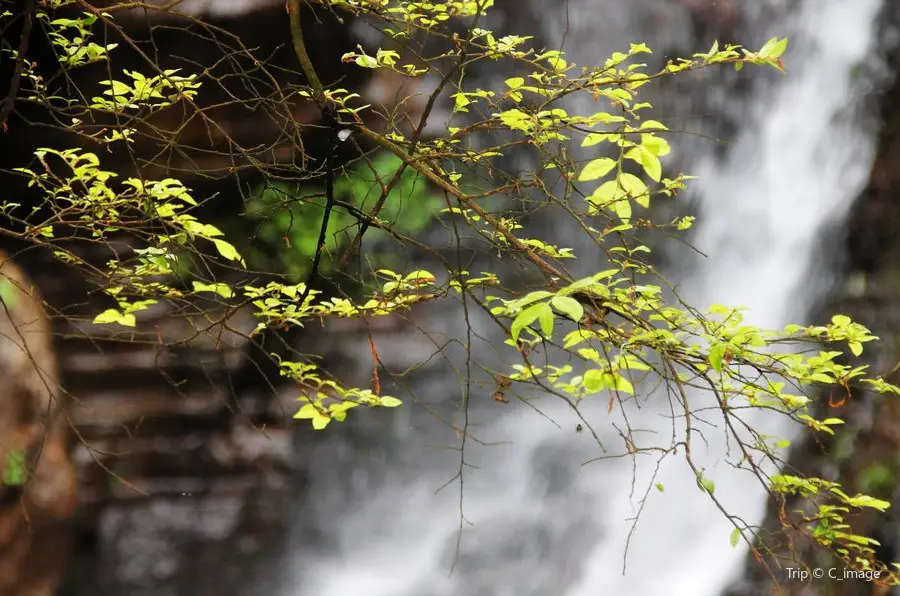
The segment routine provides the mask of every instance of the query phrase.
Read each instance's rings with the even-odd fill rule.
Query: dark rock
[[[69,521],[76,507],[78,489],[74,470],[67,448],[65,420],[59,407],[65,396],[59,389],[56,356],[52,345],[50,324],[39,295],[28,278],[4,253],[0,253],[0,469],[4,470],[0,483],[0,594],[15,596],[53,596],[65,571],[70,547]]]

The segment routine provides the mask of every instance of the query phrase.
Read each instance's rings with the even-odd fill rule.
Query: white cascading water
[[[285,564],[298,567],[283,592],[291,596],[711,596],[717,594],[741,571],[747,549],[728,545],[731,526],[697,487],[691,472],[678,456],[665,461],[654,481],[664,484],[665,492],[650,491],[625,558],[626,541],[655,467],[655,461],[623,459],[581,464],[599,453],[587,433],[575,433],[576,417],[565,408],[541,401],[542,416],[521,405],[511,405],[473,430],[481,441],[507,443],[485,447],[469,442],[464,486],[434,492],[455,473],[459,455],[434,445],[455,443],[454,435],[433,421],[416,417],[384,440],[395,443],[384,454],[378,479],[364,469],[365,454],[341,457],[339,444],[327,445],[313,457],[313,484],[303,513],[328,537],[331,546],[301,545]],[[865,182],[873,156],[874,140],[849,117],[859,102],[852,71],[875,49],[877,17],[883,0],[807,0],[770,35],[789,35],[788,74],[747,102],[743,128],[723,162],[699,161],[690,170],[702,177],[695,184],[700,206],[694,243],[710,256],[681,282],[682,293],[694,304],[722,303],[749,307],[750,322],[776,328],[802,316],[816,298],[804,280],[827,273],[813,268],[818,236],[826,224],[842,219]],[[694,457],[716,484],[716,494],[731,511],[752,522],[764,516],[765,494],[756,477],[729,466],[723,432],[710,427],[705,430],[708,447],[696,441]],[[628,413],[631,426],[662,433],[653,443],[667,446],[673,430],[666,401],[658,399]],[[581,409],[599,431],[606,447],[620,451],[622,444],[610,423],[622,424],[621,412],[606,413],[605,399]],[[797,432],[782,420],[744,417],[768,433],[787,437]],[[585,53],[592,23],[571,22],[570,43]],[[454,388],[436,380],[425,390],[446,394]],[[337,463],[348,458],[353,470]]]
[[[843,221],[855,197],[865,186],[875,152],[874,134],[860,129],[856,115],[861,93],[853,84],[853,71],[876,50],[877,19],[883,0],[806,0],[778,35],[787,35],[794,47],[786,57],[788,75],[745,105],[745,127],[732,143],[724,164],[708,158],[693,167],[700,202],[698,232],[691,243],[708,255],[681,285],[686,302],[700,306],[715,303],[749,307],[748,321],[767,328],[777,328],[791,322],[802,322],[823,284],[810,283],[813,276],[826,276],[830,273],[814,266],[821,233],[829,223]],[[719,593],[741,568],[747,549],[729,550],[724,538],[734,527],[707,503],[695,497],[697,490],[684,466],[669,466],[659,478],[667,491],[683,493],[676,501],[655,498],[643,510],[640,530],[631,541],[627,576],[610,577],[606,570],[590,572],[574,595],[613,594],[648,595],[662,593],[687,596]],[[756,477],[730,467],[722,434],[706,431],[710,442],[705,474],[716,482],[716,495],[730,512],[739,512],[745,520],[761,520],[766,500]],[[757,413],[742,418],[765,434],[793,439],[800,429],[783,417]],[[594,561],[621,558],[625,533],[621,532],[591,555]],[[621,499],[620,516],[626,517],[632,509],[628,498]],[[706,417],[715,424],[714,414]]]

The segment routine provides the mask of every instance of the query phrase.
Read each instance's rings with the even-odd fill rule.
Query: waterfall
[[[854,83],[854,71],[876,50],[877,20],[883,0],[806,0],[776,34],[789,36],[793,48],[786,57],[788,76],[757,93],[750,102],[742,102],[744,126],[723,161],[707,156],[691,168],[700,177],[695,186],[699,200],[698,230],[691,243],[706,254],[682,281],[683,297],[699,308],[714,303],[749,307],[748,321],[774,329],[791,322],[800,322],[819,298],[829,271],[824,269],[819,235],[832,223],[843,221],[854,199],[865,186],[874,155],[875,136],[858,125],[860,91]],[[640,529],[631,541],[627,574],[611,576],[608,568],[594,567],[572,594],[689,595],[718,594],[742,567],[746,546],[731,550],[725,539],[732,527],[716,509],[697,497],[697,490],[685,467],[671,466],[658,477],[668,493],[679,492],[679,498],[653,498],[641,513]],[[716,481],[716,495],[730,512],[738,512],[746,520],[762,520],[766,498],[755,476],[733,468],[725,461],[726,445],[714,431],[707,434],[706,476]],[[742,418],[764,434],[794,439],[799,429],[783,417],[758,412]],[[621,559],[626,533],[622,528],[591,555],[592,562]],[[619,498],[621,519],[634,511],[629,498]]]
[[[598,453],[590,437],[575,431],[578,420],[570,410],[541,401],[541,415],[522,405],[497,406],[481,395],[474,432],[486,445],[469,442],[462,492],[457,483],[437,491],[459,468],[459,453],[439,447],[457,442],[452,432],[427,415],[406,414],[391,427],[378,420],[365,431],[377,434],[364,449],[336,431],[311,458],[312,484],[297,525],[318,531],[317,543],[301,542],[284,563],[292,569],[283,591],[286,596],[657,596],[700,596],[717,594],[740,572],[747,548],[729,546],[730,525],[697,487],[690,470],[679,457],[666,460],[653,481],[663,485],[664,493],[652,489],[629,541],[634,519],[655,467],[653,461],[623,459],[581,464]],[[854,119],[860,97],[853,72],[875,49],[876,23],[883,0],[806,0],[790,11],[782,1],[770,34],[791,37],[787,76],[775,78],[741,105],[743,127],[722,159],[699,155],[687,170],[701,177],[694,186],[699,210],[694,244],[709,255],[679,279],[682,291],[693,304],[724,303],[749,307],[751,322],[777,327],[802,316],[818,297],[810,279],[828,274],[817,267],[816,240],[826,225],[842,219],[864,184],[873,158],[874,140]],[[764,515],[765,494],[756,477],[728,466],[723,433],[711,427],[695,455],[727,508],[752,523]],[[599,54],[591,43],[605,15],[597,0],[571,0],[569,5],[581,15],[569,22],[569,42],[580,64]],[[455,373],[438,369],[412,382],[415,390],[437,404],[460,395]],[[630,412],[631,425],[672,435],[672,424],[661,399]],[[621,422],[621,412],[606,413],[606,403],[586,403],[581,412],[603,430],[600,438],[609,446],[622,444],[609,422]],[[744,419],[782,437],[796,433],[782,418],[770,419],[754,414]]]

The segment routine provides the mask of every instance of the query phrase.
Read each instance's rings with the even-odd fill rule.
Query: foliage
[[[39,103],[100,150],[41,148],[34,164],[17,170],[44,199],[40,210],[6,202],[1,208],[23,231],[9,234],[54,251],[58,258],[100,277],[112,305],[93,322],[140,330],[141,312],[161,301],[190,306],[201,296],[227,305],[229,314],[250,306],[259,323],[254,335],[332,317],[375,317],[402,313],[422,301],[461,299],[486,311],[508,336],[509,369],[497,372],[498,387],[509,393],[533,387],[577,406],[584,400],[607,399],[610,411],[645,389],[651,375],[664,380],[683,419],[679,440],[659,445],[626,430],[627,454],[683,458],[704,495],[718,504],[715,483],[692,460],[691,445],[698,440],[692,395],[711,396],[725,423],[721,430],[740,447],[732,464],[757,476],[776,496],[799,495],[814,501],[816,509],[785,528],[806,534],[855,569],[885,568],[874,556],[874,539],[854,534],[845,520],[859,510],[885,511],[888,503],[865,495],[849,495],[835,482],[786,474],[767,477],[764,466],[778,463],[790,443],[742,434],[744,411],[762,409],[778,412],[817,433],[832,433],[840,418],[815,418],[818,388],[864,388],[891,396],[900,390],[864,367],[844,363],[844,348],[857,357],[875,336],[842,314],[822,326],[762,329],[745,322],[741,309],[718,304],[703,312],[670,297],[635,233],[643,227],[677,234],[691,227],[692,217],[655,223],[652,205],[660,199],[677,197],[691,178],[664,170],[671,149],[665,124],[643,115],[652,107],[639,96],[641,88],[659,79],[701,69],[752,64],[784,69],[780,59],[788,41],[774,38],[757,51],[726,44],[652,70],[639,61],[651,48],[636,42],[597,66],[572,65],[562,51],[534,48],[529,37],[502,35],[483,28],[491,0],[428,2],[381,0],[331,0],[323,3],[337,15],[367,15],[384,34],[388,47],[347,51],[342,60],[362,68],[414,78],[428,72],[440,76],[419,121],[405,129],[396,114],[386,114],[382,132],[370,124],[379,114],[352,91],[323,86],[308,57],[298,1],[288,0],[294,48],[309,86],[280,86],[272,110],[313,102],[325,123],[383,151],[371,161],[361,152],[352,174],[334,179],[332,170],[298,168],[297,176],[324,186],[324,208],[296,197],[293,187],[280,182],[262,191],[249,217],[266,218],[259,232],[266,243],[286,241],[294,252],[285,256],[289,272],[308,274],[307,282],[258,284],[233,240],[198,215],[207,203],[176,178],[144,175],[122,177],[102,164],[108,151],[130,150],[136,139],[178,144],[178,137],[143,125],[156,112],[204,114],[198,106],[207,83],[203,74],[164,70],[148,58],[145,73],[116,68],[116,44],[96,45],[96,26],[117,30],[115,16],[95,10],[74,19],[54,16],[65,2],[41,3],[37,14],[55,46],[61,72],[71,73],[89,62],[105,62],[100,95],[86,99],[42,78],[29,60],[18,60],[25,82],[19,101]],[[501,272],[474,273],[448,263],[444,271],[361,270],[359,279],[375,289],[360,297],[327,296],[310,289],[322,255],[353,249],[368,226],[406,246],[426,248],[402,235],[421,229],[436,207],[434,196],[446,207],[436,216],[450,229],[466,229],[486,246],[541,280],[539,288],[520,291]],[[279,358],[281,374],[305,388],[297,415],[320,430],[358,406],[397,407],[401,400],[382,394],[376,377],[374,387],[347,387],[308,360]],[[584,253],[529,237],[529,226],[508,214],[488,211],[482,199],[503,194],[576,222],[597,251]],[[76,242],[111,243],[125,234],[136,244],[98,271],[77,254]],[[491,89],[473,86],[466,75],[478,64],[501,61],[520,74]],[[452,116],[443,135],[427,139],[422,133],[435,103],[450,97]],[[538,156],[540,167],[526,175],[505,172],[500,159],[514,150]],[[188,252],[202,264],[189,287],[171,283],[175,264]],[[757,532],[732,515],[732,544],[745,539],[758,554],[766,549]],[[574,257],[604,264],[593,276],[574,276],[565,266]],[[570,114],[570,96],[592,97],[596,112]],[[235,149],[233,155],[266,171],[261,158]],[[360,224],[354,241],[335,240],[350,224]],[[271,74],[252,50],[244,49],[264,75]],[[574,158],[576,145],[591,157],[583,163]],[[476,189],[462,184],[464,175],[481,181]],[[566,361],[551,359],[556,349],[569,353]]]
[[[248,205],[247,214],[255,224],[255,233],[243,252],[252,266],[268,271],[283,271],[294,278],[308,275],[311,262],[317,250],[316,236],[323,225],[325,190],[313,184],[298,188],[276,181],[265,185]],[[378,217],[383,226],[391,224],[394,232],[400,234],[414,234],[422,231],[443,204],[440,198],[429,194],[424,182],[414,169],[404,169],[397,184],[387,195]],[[390,152],[378,152],[368,163],[360,164],[346,172],[334,182],[334,197],[363,212],[378,200],[383,184],[397,174],[404,163]],[[351,239],[358,220],[351,211],[339,210],[327,221],[325,255],[338,255]],[[383,240],[389,235],[376,228],[368,239]],[[330,260],[321,265],[325,272],[333,265]],[[376,260],[383,262],[389,255],[378,254]],[[277,256],[273,259],[268,257],[272,252]]]
[[[3,464],[2,475],[0,478],[0,485],[10,487],[23,485],[27,482],[28,472],[25,459],[26,455],[22,449],[12,450],[7,454]]]

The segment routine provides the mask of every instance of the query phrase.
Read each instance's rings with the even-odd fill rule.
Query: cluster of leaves
[[[100,45],[90,40],[93,36],[92,27],[97,20],[98,16],[90,13],[82,13],[78,18],[56,18],[51,20],[47,13],[39,11],[38,16],[47,22],[49,35],[53,44],[58,50],[60,63],[68,67],[76,67],[103,60],[109,52],[118,47],[115,43]]]
[[[393,154],[382,151],[344,172],[334,183],[333,193],[336,199],[356,210],[339,209],[327,222],[325,256],[339,254],[349,241],[358,221],[355,212],[365,212],[378,200],[385,184],[400,171],[399,182],[388,192],[378,217],[379,222],[395,234],[415,234],[425,229],[444,203],[441,199],[430,192],[421,176],[415,170],[405,169],[400,173],[403,162]],[[244,252],[251,266],[268,271],[283,271],[291,277],[307,276],[317,248],[317,236],[323,225],[325,192],[321,187],[306,185],[299,189],[277,181],[266,185],[248,205],[247,214],[257,230]],[[369,239],[378,241],[389,236],[383,229],[375,229]],[[372,257],[382,263],[390,256],[386,254]],[[331,259],[322,264],[323,273],[331,268]],[[276,259],[269,259],[267,254],[276,254]]]
[[[113,112],[144,109],[155,111],[168,107],[183,98],[195,98],[200,85],[195,80],[196,74],[185,76],[178,75],[179,69],[168,69],[155,76],[147,77],[138,72],[124,70],[123,74],[130,78],[130,83],[119,80],[103,80],[99,83],[107,88],[102,92],[102,97],[94,97],[91,105],[92,109]]]
[[[888,504],[864,495],[848,496],[837,484],[820,479],[765,475],[764,463],[779,464],[787,442],[749,441],[734,429],[746,426],[740,416],[748,409],[774,410],[817,432],[829,433],[839,418],[816,419],[812,406],[818,387],[865,387],[884,394],[900,394],[900,389],[862,367],[838,363],[842,351],[817,348],[845,346],[856,357],[874,336],[845,316],[835,316],[829,325],[768,330],[745,323],[740,309],[716,305],[704,313],[664,294],[666,284],[645,258],[649,250],[633,234],[640,227],[669,228],[675,233],[690,228],[691,218],[652,223],[654,199],[676,197],[690,181],[684,174],[664,175],[664,160],[671,151],[665,124],[643,116],[653,107],[639,96],[640,89],[658,79],[697,69],[754,64],[783,69],[780,57],[788,42],[775,38],[755,52],[731,44],[651,70],[638,60],[651,49],[636,43],[595,67],[577,67],[561,51],[532,49],[528,36],[498,36],[480,26],[492,1],[323,0],[333,10],[367,15],[392,43],[406,44],[417,58],[406,65],[398,50],[377,48],[346,53],[343,59],[366,69],[384,69],[410,77],[436,73],[441,81],[428,100],[431,107],[450,91],[452,116],[444,135],[426,140],[421,136],[430,106],[411,132],[390,121],[384,133],[364,124],[374,111],[345,89],[324,89],[312,68],[299,30],[294,30],[294,46],[311,87],[282,94],[310,100],[360,138],[379,146],[386,153],[335,184],[334,196],[348,196],[335,219],[323,222],[313,202],[294,199],[289,189],[267,189],[250,216],[276,215],[261,227],[267,241],[288,241],[298,252],[291,267],[296,273],[317,249],[317,229],[326,226],[329,238],[358,220],[369,202],[366,224],[385,229],[398,218],[407,231],[416,231],[435,210],[432,191],[451,204],[439,216],[450,226],[464,225],[504,257],[521,264],[542,280],[539,289],[523,293],[506,285],[503,272],[473,274],[448,264],[446,273],[374,271],[375,289],[359,299],[322,296],[303,283],[257,285],[241,274],[246,261],[220,229],[198,219],[199,202],[179,180],[130,177],[116,185],[116,173],[103,169],[96,154],[78,149],[41,149],[36,155],[43,167],[18,169],[44,195],[49,214],[37,222],[23,207],[6,203],[1,209],[24,226],[21,238],[53,248],[61,259],[81,263],[63,241],[77,236],[105,242],[124,233],[141,238],[145,246],[108,264],[104,290],[117,304],[94,318],[95,323],[139,327],[139,313],[155,302],[209,295],[235,309],[251,307],[259,322],[256,333],[272,327],[300,326],[325,317],[369,317],[396,314],[422,301],[462,295],[483,307],[508,333],[510,369],[498,372],[504,391],[536,387],[575,406],[605,394],[611,410],[641,390],[643,377],[653,374],[672,388],[674,407],[684,410],[682,440],[657,446],[630,429],[624,431],[627,455],[645,453],[683,456],[705,494],[717,503],[714,481],[693,462],[690,446],[697,436],[689,392],[711,394],[740,456],[733,464],[754,474],[775,494],[819,497],[819,510],[798,527],[851,566],[862,569],[884,566],[873,558],[872,539],[850,533],[845,517],[860,509],[884,510]],[[103,79],[104,93],[83,106],[87,114],[170,109],[180,103],[191,104],[203,94],[201,79],[148,65],[155,73],[124,72],[125,80]],[[401,401],[375,387],[346,387],[306,360],[280,360],[282,375],[305,388],[297,415],[320,430],[358,406],[397,407]],[[529,227],[508,214],[488,211],[484,198],[506,194],[574,220],[597,251],[593,255],[525,236]],[[41,13],[65,69],[104,59],[112,69],[111,47],[89,46],[87,26],[112,22],[112,16],[100,12],[76,21],[54,19],[45,5]],[[195,279],[188,289],[168,282],[184,250],[238,273],[228,278]],[[465,74],[479,61],[507,61],[513,76],[499,89],[473,87]],[[500,159],[516,149],[540,156],[539,168],[528,176],[505,174]],[[131,142],[135,129],[108,126],[90,137],[105,145]],[[564,264],[575,257],[608,263],[603,271],[587,277],[571,275]],[[570,114],[571,95],[589,96],[598,108],[591,114]],[[59,100],[35,81],[30,98],[55,106]],[[483,184],[473,191],[461,183],[463,169],[478,172]],[[756,540],[755,530],[736,526],[732,539]],[[580,163],[565,146],[577,143],[590,158]],[[785,353],[784,347],[804,344],[818,349]],[[288,0],[291,19],[299,18],[299,2]],[[555,350],[568,352],[566,364],[553,363]],[[450,28],[459,22],[468,26],[464,35]],[[436,55],[428,42],[445,41]],[[892,571],[887,582],[900,583]]]

